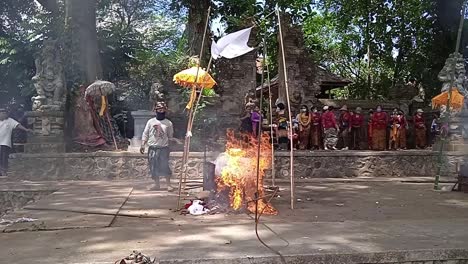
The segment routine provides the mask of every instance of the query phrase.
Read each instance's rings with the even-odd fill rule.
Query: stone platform
[[[281,186],[279,196],[271,202],[279,212],[279,216],[263,216],[259,228],[259,235],[271,248],[280,253],[282,257],[260,244],[255,234],[255,226],[252,216],[244,214],[192,216],[184,216],[172,211],[176,205],[176,194],[172,193],[147,191],[148,182],[121,182],[117,181],[20,183],[1,182],[10,189],[52,189],[55,193],[2,217],[11,220],[26,216],[37,220],[33,222],[0,227],[0,262],[21,264],[34,263],[110,264],[136,250],[156,259],[158,264],[254,264],[296,263],[359,264],[389,263],[408,264],[466,264],[468,259],[468,195],[463,193],[433,191],[430,179],[420,179],[421,184],[407,183],[401,179],[375,178],[366,182],[350,179],[342,184],[333,179],[311,179],[310,184],[298,184],[296,191],[297,202],[295,210],[289,210],[289,192],[287,185]]]
[[[432,177],[436,174],[438,153],[428,150],[407,150],[405,151],[385,151],[381,152],[369,151],[322,151],[310,152],[299,151],[295,152],[295,175],[297,179],[314,178],[340,178],[363,177]],[[75,153],[31,154],[21,153],[12,155],[10,167],[10,179],[39,181],[48,180],[110,180],[145,179],[149,177],[146,155],[129,152],[96,152],[92,153]],[[466,152],[445,152],[443,156],[443,168],[444,176],[452,178],[456,175],[456,164],[466,156]],[[203,166],[204,156],[202,152],[191,153],[188,168],[188,178],[201,178],[203,174]],[[289,152],[276,152],[276,179],[289,179]],[[178,175],[181,167],[182,152],[172,152],[170,163],[174,175]],[[207,161],[213,161],[217,155],[213,153],[207,153]]]

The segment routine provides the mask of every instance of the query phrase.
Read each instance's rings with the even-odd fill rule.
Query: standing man
[[[373,143],[372,149],[381,151],[386,149],[386,134],[387,126],[388,122],[387,113],[383,112],[381,106],[378,106],[375,113],[372,116],[372,145]]]
[[[331,106],[324,106],[323,110],[326,112],[322,115],[322,122],[324,133],[324,149],[326,150],[330,149],[331,150],[336,150],[336,146],[338,138],[337,137],[339,128],[336,119],[335,115],[332,110],[333,110]]]
[[[170,181],[172,172],[169,166],[169,157],[170,155],[169,142],[172,141],[180,142],[173,137],[173,125],[171,121],[166,118],[166,105],[162,101],[155,104],[156,117],[148,120],[142,136],[142,144],[140,149],[140,153],[144,154],[146,144],[148,144],[148,160],[151,176],[155,183],[151,190],[160,190],[160,177],[166,177],[167,191],[173,191]]]
[[[32,130],[26,128],[19,123],[15,119],[9,118],[6,109],[0,107],[0,176],[7,176],[8,164],[9,156],[12,146],[12,136],[13,130],[17,128],[24,131],[28,132],[32,132]]]
[[[345,105],[340,109],[339,126],[339,135],[338,144],[340,149],[347,150],[349,146],[349,132],[351,116],[348,110],[346,105]]]
[[[351,122],[350,120],[351,125],[350,132],[351,130],[350,137],[350,149],[356,150],[360,150],[361,137],[363,133],[364,120],[364,116],[363,116],[361,107],[357,107],[354,113],[351,117]]]
[[[426,129],[425,120],[423,114],[424,113],[422,109],[418,109],[416,114],[414,117],[415,138],[416,148],[419,149],[424,149],[426,146]]]

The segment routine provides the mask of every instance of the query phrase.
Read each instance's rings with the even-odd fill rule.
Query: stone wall
[[[138,153],[124,152],[95,152],[93,153],[76,153],[54,154],[15,154],[10,161],[10,171],[9,178],[35,181],[46,180],[110,180],[133,179],[148,179],[149,173],[146,156]],[[188,165],[188,178],[202,177],[203,171],[203,153],[192,153]],[[180,173],[182,152],[173,152],[171,155],[170,165],[175,176]]]
[[[295,178],[338,178],[361,177],[421,177],[434,176],[437,168],[437,152],[409,150],[397,152],[345,151],[327,152],[295,152]],[[109,180],[132,179],[148,179],[148,169],[146,157],[138,153],[122,152],[98,152],[93,153],[39,154],[20,154],[12,155],[9,178],[27,180]],[[203,174],[203,152],[191,153],[188,172],[188,178],[201,178]],[[289,152],[276,152],[276,178],[289,179]],[[443,171],[445,175],[454,176],[456,172],[456,163],[462,160],[464,153],[454,152],[449,152],[443,158],[444,164]],[[172,152],[170,164],[175,177],[179,175],[181,165],[181,152]],[[214,154],[209,153],[207,160],[210,161],[214,160]]]
[[[433,176],[436,174],[438,162],[437,163],[438,152],[415,150],[406,150],[408,151],[388,152],[362,151],[309,152],[296,152],[294,165],[296,178],[337,178],[360,177],[422,177]],[[464,154],[460,152],[447,152],[443,157],[443,175],[453,177],[456,173],[456,164],[462,160]],[[290,158],[288,152],[276,153],[276,177],[281,178],[289,178]]]

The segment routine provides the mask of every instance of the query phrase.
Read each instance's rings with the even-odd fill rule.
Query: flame
[[[272,205],[267,203],[265,199],[265,193],[263,187],[263,182],[265,174],[265,170],[271,168],[271,148],[270,139],[267,134],[262,135],[260,147],[259,174],[259,186],[257,191],[257,164],[258,144],[257,139],[245,135],[240,139],[236,138],[233,130],[228,130],[227,135],[226,153],[227,157],[227,165],[221,170],[221,175],[217,180],[217,186],[218,192],[225,191],[229,192],[230,205],[232,209],[239,210],[246,207],[250,212],[254,213],[256,205],[255,201],[258,196],[258,211],[267,214],[276,215],[277,211]]]

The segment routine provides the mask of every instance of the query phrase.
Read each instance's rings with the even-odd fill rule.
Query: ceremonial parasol
[[[108,106],[107,95],[108,95],[115,91],[116,87],[113,83],[107,81],[97,80],[87,87],[85,91],[85,97],[101,97],[101,107],[99,112],[99,116],[103,117],[106,113],[106,118],[114,143],[116,150],[118,150],[118,148],[112,125],[108,111],[106,111]]]
[[[91,97],[101,97],[101,108],[99,114],[101,116],[103,116],[106,108],[107,108],[107,97],[105,97],[115,91],[116,87],[113,83],[107,81],[97,80],[86,88],[85,95],[86,97],[90,96]]]
[[[450,104],[450,108],[456,111],[460,111],[463,107],[464,101],[464,96],[459,92],[457,88],[453,88],[451,92]],[[447,105],[448,100],[449,96],[449,92],[445,91],[432,99],[432,105],[433,109],[441,107],[443,105]]]
[[[198,88],[203,89],[211,89],[216,85],[216,81],[212,78],[210,74],[201,68],[199,67],[193,67],[182,71],[174,75],[173,79],[175,83],[183,87],[190,88],[192,89],[191,95],[188,103],[186,107],[187,109],[191,109],[196,98],[196,91]]]

